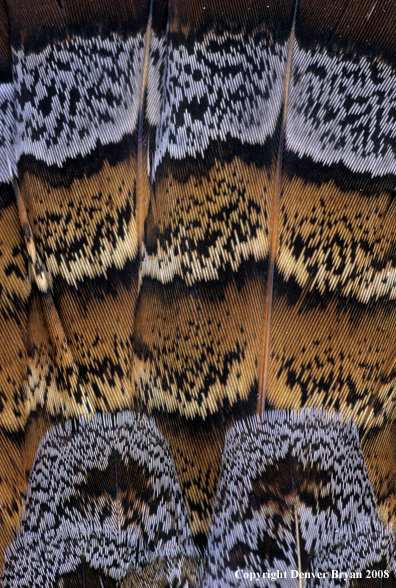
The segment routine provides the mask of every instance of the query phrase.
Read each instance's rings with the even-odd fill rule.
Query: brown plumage
[[[317,565],[351,566],[351,545],[355,545],[357,567],[390,572],[381,581],[395,581],[394,531],[396,523],[396,435],[395,431],[396,299],[395,117],[396,107],[395,8],[390,0],[239,2],[219,0],[117,2],[0,0],[0,566],[8,548],[3,584],[20,585],[29,578],[17,549],[32,559],[32,577],[56,553],[61,564],[67,552],[50,538],[53,530],[63,536],[64,498],[40,487],[40,472],[51,472],[51,460],[66,426],[70,439],[64,468],[79,468],[74,446],[87,421],[95,423],[87,452],[102,438],[101,428],[132,435],[117,419],[150,417],[150,430],[160,449],[170,454],[170,492],[180,493],[180,517],[194,541],[190,551],[154,555],[150,552],[143,507],[134,494],[134,475],[129,472],[121,500],[114,470],[108,483],[118,490],[106,503],[97,464],[88,467],[81,486],[64,487],[81,504],[106,514],[120,500],[134,522],[110,521],[130,538],[100,549],[94,558],[86,534],[89,517],[81,516],[81,537],[73,546],[76,560],[64,577],[60,568],[45,585],[115,585],[229,585],[236,566],[288,569],[292,564],[309,574]],[[322,515],[342,529],[344,545],[304,528]],[[253,451],[254,440],[275,422],[289,449],[277,454],[277,438],[268,434],[262,453]],[[132,552],[130,569],[107,562],[106,549]],[[54,526],[34,527],[34,507],[42,513],[54,503]],[[363,524],[373,525],[375,540],[366,544],[359,517],[361,496],[366,496]],[[238,506],[233,483],[248,493],[255,507]],[[333,471],[344,460],[351,472],[344,485]],[[241,540],[240,531],[260,538],[258,551]],[[233,444],[245,435],[248,453],[242,458]],[[213,538],[225,536],[236,551],[230,554]],[[158,543],[170,541],[158,515]],[[147,460],[168,471],[151,447]],[[326,559],[316,545],[331,545],[336,551]],[[29,552],[29,531],[41,547]],[[314,452],[333,452],[332,465]],[[158,496],[154,493],[147,499],[156,510]],[[247,523],[257,510],[258,514],[254,529]],[[270,530],[265,520],[282,521]],[[294,533],[286,548],[283,534]]]

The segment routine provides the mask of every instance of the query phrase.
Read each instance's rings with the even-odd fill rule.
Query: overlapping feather
[[[349,574],[370,567],[390,573],[381,582],[395,582],[394,530],[396,513],[395,356],[396,211],[395,206],[395,8],[385,0],[319,2],[304,0],[260,3],[180,1],[114,2],[8,0],[0,3],[0,274],[0,496],[1,554],[8,548],[3,585],[72,586],[123,581],[125,585],[237,585],[237,570],[314,573],[335,568]],[[121,484],[117,479],[143,445],[145,476],[130,470]],[[319,581],[307,575],[305,586],[354,586],[353,579]],[[289,584],[256,577],[257,585],[297,585],[291,576]],[[164,502],[150,489],[163,478]],[[55,483],[69,470],[62,492]],[[76,538],[71,521],[82,528]],[[70,513],[64,501],[73,501]]]

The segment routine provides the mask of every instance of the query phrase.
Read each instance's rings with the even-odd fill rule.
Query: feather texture
[[[155,426],[146,419],[127,412],[118,414],[114,417],[98,415],[88,423],[82,419],[73,425],[69,420],[64,430],[51,431],[40,445],[30,480],[25,513],[22,518],[21,533],[9,557],[4,583],[11,586],[34,586],[57,585],[58,577],[63,575],[63,586],[73,585],[70,577],[84,577],[89,586],[91,575],[118,580],[124,578],[130,569],[151,565],[158,560],[178,560],[198,561],[198,552],[194,545],[185,507],[169,452]]]
[[[209,534],[203,586],[239,586],[244,579],[246,585],[272,586],[278,577],[280,585],[297,583],[296,576],[298,571],[306,586],[336,586],[340,584],[333,576],[330,570],[338,570],[348,579],[364,568],[373,569],[381,562],[387,570],[393,569],[394,533],[385,532],[379,518],[374,496],[360,447],[356,428],[350,422],[345,425],[339,417],[308,409],[300,414],[271,411],[264,420],[250,420],[238,425],[228,434],[221,475],[214,511],[214,523]],[[246,579],[238,570],[249,569],[254,575]],[[295,573],[292,582],[292,569]]]
[[[395,5],[387,0],[272,0],[241,3],[233,0],[157,0],[92,2],[88,0],[0,0],[0,554],[5,586],[114,586],[234,586],[238,569],[313,572],[339,568],[346,576],[317,583],[317,578],[264,579],[264,585],[356,586],[348,574],[373,569],[388,573],[372,582],[395,582],[396,468],[396,213],[394,191],[396,172],[396,110]]]

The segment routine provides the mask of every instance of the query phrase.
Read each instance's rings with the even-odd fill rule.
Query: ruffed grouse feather
[[[0,0],[0,567],[3,587],[216,587],[240,586],[388,588],[396,585],[396,3],[387,0]]]

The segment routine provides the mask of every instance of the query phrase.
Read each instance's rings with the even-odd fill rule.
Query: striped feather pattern
[[[314,576],[283,581],[260,578],[259,586],[358,586],[348,574],[374,568],[389,574],[367,586],[392,586],[395,580],[396,472],[396,213],[394,191],[396,172],[396,7],[388,0],[276,0],[244,2],[233,0],[104,0],[0,0],[0,564],[3,586],[230,586],[238,569],[317,571],[336,568],[346,576],[320,584]]]

